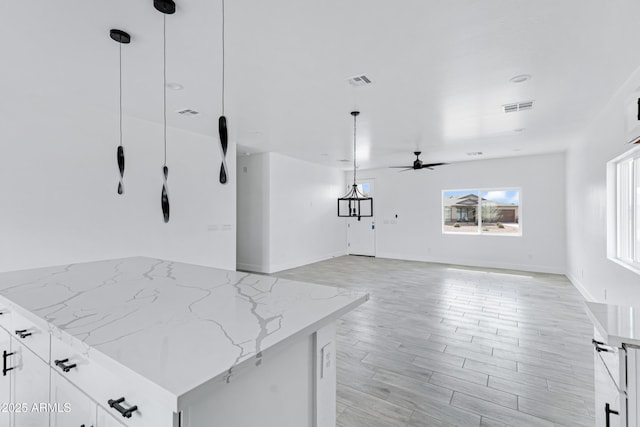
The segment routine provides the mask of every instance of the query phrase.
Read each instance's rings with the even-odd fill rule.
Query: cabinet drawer
[[[35,323],[13,310],[10,314],[9,331],[16,340],[32,351],[47,363],[49,363],[50,351],[50,335],[47,328]]]
[[[173,412],[162,405],[152,397],[153,393],[148,390],[149,385],[138,379],[130,377],[125,374],[112,372],[56,338],[51,341],[51,368],[60,373],[103,407],[106,412],[129,427],[173,427]],[[118,410],[109,406],[109,400],[117,400],[124,397],[124,401],[119,404],[124,410],[135,405],[138,409],[131,412],[131,417],[127,418],[120,414]]]
[[[11,322],[12,315],[13,309],[8,308],[8,307],[3,304],[0,304],[0,327],[4,328],[6,331],[10,331],[12,325]],[[13,333],[13,331],[10,332]]]

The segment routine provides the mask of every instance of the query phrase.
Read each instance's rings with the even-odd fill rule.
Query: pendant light
[[[361,113],[357,111],[353,111],[350,113],[353,117],[354,125],[353,142],[354,146],[353,163],[353,184],[351,190],[346,194],[338,199],[338,217],[356,217],[359,222],[361,217],[373,217],[373,199],[363,194],[358,188],[356,180],[356,118]]]
[[[222,114],[219,118],[219,133],[222,152],[222,162],[219,175],[219,182],[225,185],[228,181],[228,176],[226,164],[226,158],[228,143],[228,136],[226,119],[225,115],[225,29],[224,0],[222,0],[222,75]]]
[[[168,177],[167,156],[167,118],[166,95],[166,15],[175,13],[175,4],[173,0],[154,0],[154,7],[160,12],[164,14],[163,19],[163,113],[164,149],[164,161],[162,170],[163,176],[163,184],[161,194],[161,205],[164,222],[168,224],[170,217],[170,207],[168,193],[168,186],[167,181]]]
[[[122,30],[116,29],[110,29],[110,38],[119,43],[119,143],[116,154],[119,173],[119,181],[117,189],[117,193],[121,195],[124,193],[124,186],[123,182],[125,166],[125,161],[124,148],[122,144],[123,139],[122,136],[122,44],[130,44],[130,35]]]

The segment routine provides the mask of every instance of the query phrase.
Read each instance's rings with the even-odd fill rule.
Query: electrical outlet
[[[321,348],[321,360],[320,379],[324,378],[332,367],[333,342],[330,342]]]

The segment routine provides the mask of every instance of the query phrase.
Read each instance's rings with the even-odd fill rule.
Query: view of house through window
[[[520,190],[514,189],[506,190],[443,190],[443,233],[463,233],[509,235],[521,235],[520,220]]]

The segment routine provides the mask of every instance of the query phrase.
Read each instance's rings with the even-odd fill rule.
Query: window
[[[475,189],[473,190],[443,190],[442,195],[443,219],[443,233],[460,234],[483,234],[521,236],[521,225],[520,220],[521,214],[520,189]]]
[[[609,203],[608,257],[640,273],[640,150],[636,148],[608,163],[608,177],[609,183],[608,190],[610,194]]]

